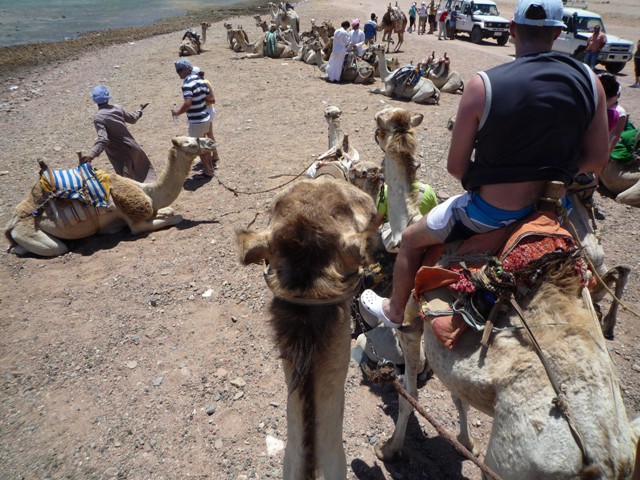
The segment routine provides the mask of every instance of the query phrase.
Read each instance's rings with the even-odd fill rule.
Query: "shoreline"
[[[264,0],[249,0],[231,7],[200,8],[191,10],[184,15],[165,18],[150,25],[102,30],[84,33],[74,38],[53,42],[45,42],[7,46],[0,47],[0,81],[7,80],[9,76],[21,78],[27,74],[26,70],[34,67],[77,58],[91,50],[104,47],[143,39],[158,35],[170,33],[197,26],[199,32],[199,24],[204,21],[212,23],[221,21],[228,17],[237,16],[253,15],[263,10],[267,11],[267,6]]]

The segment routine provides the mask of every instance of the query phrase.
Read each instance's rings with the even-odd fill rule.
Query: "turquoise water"
[[[113,28],[132,27],[148,25],[163,18],[184,14],[188,9],[202,7],[228,6],[242,2],[235,0],[17,0],[0,0],[0,46],[30,43],[56,41],[74,37],[86,32]]]

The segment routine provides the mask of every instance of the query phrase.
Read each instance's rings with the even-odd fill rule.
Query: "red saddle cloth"
[[[414,297],[417,302],[423,304],[423,309],[430,310],[423,294],[440,287],[447,286],[454,293],[470,293],[475,288],[469,277],[463,273],[460,263],[463,259],[467,268],[472,271],[480,269],[486,262],[482,257],[497,257],[505,270],[515,274],[545,255],[554,252],[570,252],[576,249],[575,243],[570,233],[561,226],[556,215],[549,212],[534,212],[523,220],[507,227],[484,234],[476,235],[460,243],[458,247],[445,254],[446,245],[437,245],[427,250],[423,259],[423,265],[416,274],[414,289]],[[469,327],[459,314],[435,317],[431,323],[432,328],[437,337],[449,348],[453,348],[455,341]],[[448,261],[455,256],[455,262]]]

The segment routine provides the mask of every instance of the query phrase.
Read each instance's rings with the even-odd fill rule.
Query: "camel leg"
[[[477,445],[469,430],[468,421],[468,405],[459,398],[452,394],[452,400],[458,412],[459,418],[460,430],[457,439],[463,445],[477,457],[480,455],[480,450]]]
[[[608,339],[614,339],[614,329],[617,319],[617,313],[619,305],[618,299],[621,299],[629,277],[631,272],[630,268],[626,266],[617,266],[608,271],[602,278],[603,283],[608,286],[615,285],[614,292],[615,296],[607,313],[602,320],[602,327],[603,335]],[[601,290],[606,291],[603,286]]]
[[[418,399],[417,378],[419,371],[423,369],[425,363],[420,361],[420,350],[424,325],[422,318],[418,316],[418,305],[411,297],[405,309],[404,326],[398,334],[405,357],[405,363],[404,386],[408,394],[414,398]],[[387,462],[395,462],[401,458],[401,451],[404,444],[408,421],[413,411],[412,407],[404,398],[399,396],[399,412],[394,431],[392,437],[381,446],[376,444],[375,449],[376,456],[381,460]]]
[[[160,209],[156,212],[156,218],[163,218],[170,217],[175,215],[174,209],[172,207],[168,206]]]
[[[616,202],[640,208],[640,181],[639,181],[631,187],[624,191],[619,194],[616,198]]]
[[[176,215],[164,218],[156,217],[150,220],[141,221],[134,224],[130,224],[129,227],[133,235],[135,235],[146,232],[150,232],[155,231],[160,229],[178,224],[183,221],[183,217],[179,215]]]
[[[431,93],[427,92],[419,93],[414,96],[411,100],[416,103],[431,105],[438,104],[438,95],[434,92]]]
[[[29,252],[41,256],[50,257],[62,255],[68,252],[68,249],[62,241],[49,235],[41,230],[37,229],[31,222],[27,226],[24,222],[16,224],[10,233],[12,238],[17,244],[14,248],[15,253],[20,255]]]

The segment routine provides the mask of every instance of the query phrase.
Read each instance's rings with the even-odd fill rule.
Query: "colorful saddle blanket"
[[[393,74],[393,76],[391,80],[394,86],[408,86],[415,85],[419,80],[422,74],[421,70],[413,65],[407,65],[397,69]]]
[[[101,170],[94,170],[89,163],[83,163],[79,167],[66,170],[42,170],[40,173],[40,180],[42,188],[46,192],[51,192],[54,198],[60,199],[77,200],[89,205],[97,207],[108,207],[108,200],[110,188],[110,178],[108,174]]]

